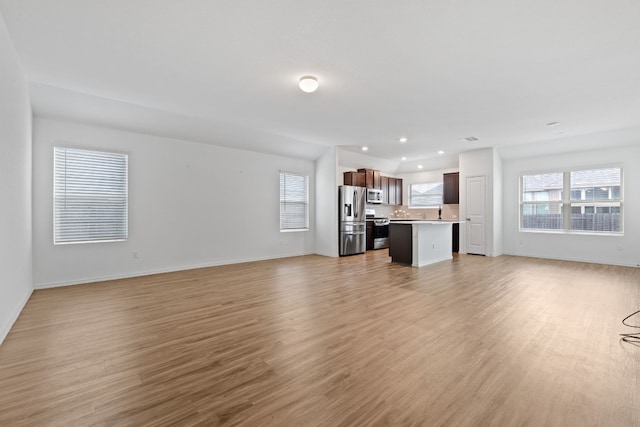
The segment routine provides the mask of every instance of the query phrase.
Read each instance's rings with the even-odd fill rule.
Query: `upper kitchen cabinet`
[[[454,173],[447,173],[443,174],[443,204],[459,204],[459,173],[458,172]]]
[[[388,177],[388,205],[402,205],[403,180],[399,178]]]
[[[381,189],[381,180],[380,171],[376,170],[368,169],[358,169],[358,173],[364,173],[365,177],[365,187],[375,189]]]
[[[345,185],[357,186],[361,187],[365,187],[365,173],[361,172],[354,172],[350,171],[348,172],[344,172],[344,176],[343,180]]]
[[[403,203],[403,179],[397,178],[396,179],[396,205],[402,205]]]
[[[386,176],[381,176],[380,179],[381,183],[382,195],[383,200],[382,203],[386,205],[387,204],[389,204],[389,192],[388,188],[389,178]]]

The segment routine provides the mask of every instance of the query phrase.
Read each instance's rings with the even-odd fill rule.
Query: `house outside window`
[[[599,233],[622,233],[622,168],[618,167],[540,173],[521,176],[520,213],[520,225],[522,230],[536,230]]]

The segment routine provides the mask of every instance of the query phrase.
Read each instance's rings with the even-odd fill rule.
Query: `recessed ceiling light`
[[[404,156],[400,159],[403,161],[407,160],[407,157],[404,157]]]
[[[423,167],[423,165],[418,165],[418,167],[417,165],[418,169],[422,169]]]
[[[409,139],[405,137],[401,137],[400,139],[399,137],[399,142],[402,143],[406,143],[408,140]]]
[[[559,125],[559,122],[557,122],[553,121],[555,122],[550,122],[545,125],[551,127]]]
[[[313,76],[304,76],[300,78],[299,83],[299,88],[303,91],[307,93],[311,93],[317,90],[318,86],[319,86],[317,78]]]
[[[468,137],[462,139],[465,141],[470,142],[474,142],[480,140],[476,137],[472,136]]]
[[[439,150],[438,153],[439,154],[444,154],[444,151],[443,150]]]
[[[368,149],[368,147],[367,146],[363,146],[361,149],[363,150],[361,151],[367,151]]]

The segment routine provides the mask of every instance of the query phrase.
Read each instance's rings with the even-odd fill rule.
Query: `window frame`
[[[119,151],[68,146],[53,146],[53,186],[52,209],[53,231],[52,236],[54,245],[61,245],[95,243],[121,242],[129,240],[129,153]],[[125,211],[123,215],[112,215],[122,220],[118,223],[121,230],[101,237],[96,233],[91,233],[87,230],[78,229],[86,233],[78,237],[71,237],[70,233],[74,232],[73,227],[65,227],[60,224],[69,213],[65,208],[59,209],[60,203],[64,203],[74,195],[67,194],[66,187],[70,184],[84,184],[83,189],[90,189],[92,184],[90,179],[83,181],[77,178],[69,177],[67,171],[58,171],[59,152],[63,152],[64,159],[66,163],[68,154],[77,155],[92,153],[104,156],[112,156],[125,164],[122,168],[123,175],[119,177],[120,183],[123,191],[117,192],[110,195],[91,193],[85,193],[94,197],[93,204],[89,203],[82,205],[86,209],[91,207],[100,209],[99,201],[103,202],[109,198],[114,199],[121,203],[121,210]],[[104,223],[98,218],[83,216],[84,219],[93,219],[92,224],[97,227]],[[98,168],[98,161],[88,162],[86,166]],[[59,194],[58,185],[63,185],[65,189],[64,194]],[[103,168],[106,163],[103,158],[102,164]],[[76,192],[75,197],[79,197],[80,193]],[[59,182],[62,177],[63,181]]]
[[[281,171],[279,173],[279,226],[280,232],[292,232],[309,231],[310,212],[309,181],[309,175],[300,173]],[[304,226],[302,227],[291,228],[283,227],[283,219],[285,219],[283,212],[283,207],[286,207],[288,204],[297,205],[303,204],[304,208]],[[304,179],[304,201],[286,201],[286,176],[295,177],[299,177]],[[285,179],[285,186],[283,189],[283,176]],[[284,194],[285,200],[283,200],[283,190]]]
[[[518,223],[520,232],[535,233],[575,234],[624,236],[624,211],[623,207],[624,203],[624,168],[621,164],[588,166],[547,170],[530,171],[521,173],[519,177],[519,207],[518,211],[519,219]],[[620,181],[619,198],[604,200],[572,200],[572,188],[571,176],[572,172],[591,170],[598,170],[601,169],[619,169],[620,173]],[[572,229],[572,208],[578,206],[588,206],[594,208],[594,213],[597,212],[598,207],[619,207],[619,221],[620,227],[619,231],[600,231]],[[545,174],[562,173],[563,177],[562,195],[560,201],[536,201],[524,200],[524,177],[534,175]],[[533,205],[548,204],[559,204],[562,217],[562,222],[563,226],[561,229],[541,228],[523,228],[523,219],[524,215],[523,210],[525,204]]]

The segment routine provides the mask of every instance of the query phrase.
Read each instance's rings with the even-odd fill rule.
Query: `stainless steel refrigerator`
[[[366,250],[366,220],[365,216],[366,188],[353,186],[340,186],[338,199],[339,205],[339,256],[364,253]]]

